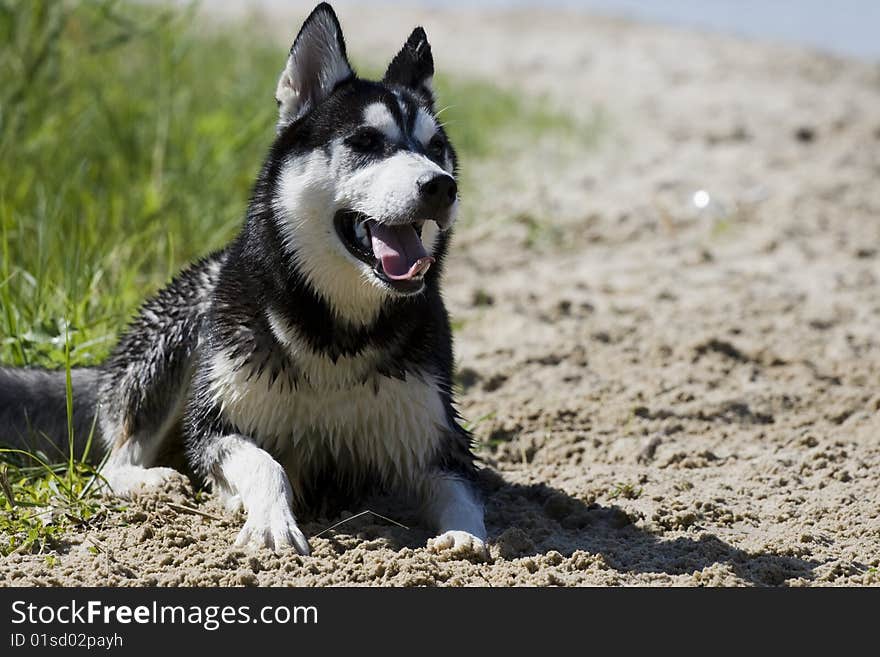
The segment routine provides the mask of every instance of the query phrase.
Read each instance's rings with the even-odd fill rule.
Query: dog
[[[107,361],[97,368],[73,370],[75,430],[82,437],[94,422],[107,457],[101,475],[114,493],[124,496],[161,484],[176,471],[159,465],[162,455],[178,443],[193,476],[210,486],[230,510],[243,508],[247,517],[235,544],[311,552],[293,511],[312,507],[337,490],[353,497],[373,489],[392,492],[418,504],[423,518],[438,534],[427,542],[431,551],[485,551],[487,538],[470,434],[460,426],[452,394],[453,354],[449,319],[440,292],[441,270],[459,205],[456,153],[435,113],[432,51],[423,28],[415,28],[379,82],[358,78],[348,61],[343,33],[334,11],[326,2],[313,9],[295,39],[275,90],[278,112],[277,133],[254,186],[243,227],[231,244],[188,267],[141,307]],[[0,423],[19,437],[35,428],[50,434],[66,436],[65,389],[63,373],[9,367],[0,371]]]

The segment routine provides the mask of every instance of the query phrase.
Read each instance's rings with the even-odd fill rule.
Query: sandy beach
[[[366,514],[312,539],[313,557],[232,548],[244,517],[226,515],[212,499],[197,497],[183,476],[161,493],[145,494],[97,528],[71,534],[48,568],[45,555],[14,554],[0,561],[0,581],[13,585],[495,585],[879,585],[880,560],[880,65],[784,46],[562,11],[374,10],[339,6],[350,49],[357,61],[386,61],[414,24],[426,26],[440,72],[491,82],[537,100],[582,126],[601,124],[590,144],[558,132],[539,137],[506,134],[496,156],[462,164],[471,194],[446,270],[445,296],[455,323],[461,414],[472,423],[483,462],[491,560],[464,555],[441,559],[424,548],[428,530],[412,526],[413,512],[388,500],[368,500],[347,515],[372,509],[410,528]],[[305,12],[297,8],[272,10],[272,29],[282,54]],[[312,537],[346,516],[308,521],[303,529]]]

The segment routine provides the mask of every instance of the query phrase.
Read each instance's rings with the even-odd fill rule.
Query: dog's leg
[[[161,487],[163,483],[178,473],[174,469],[166,467],[149,467],[145,465],[153,462],[153,455],[144,454],[144,447],[158,447],[157,442],[146,439],[132,438],[112,451],[110,456],[100,473],[112,493],[121,497],[128,497],[142,490]]]
[[[283,467],[267,452],[256,445],[251,439],[238,435],[228,435],[205,442],[210,446],[206,455],[209,462],[204,464],[206,470],[212,473],[214,488],[229,509],[242,505],[247,515],[247,519],[236,540],[238,546],[253,544],[270,548],[276,551],[292,546],[303,556],[311,553],[308,541],[298,526],[292,510],[293,495],[287,475]]]
[[[159,487],[170,478],[176,475],[176,471],[168,467],[154,467],[160,452],[177,431],[189,383],[182,374],[178,377],[167,376],[154,381],[138,381],[139,385],[146,388],[145,397],[152,402],[150,406],[138,406],[130,403],[127,393],[134,387],[130,381],[123,380],[122,385],[128,384],[131,388],[118,388],[106,393],[100,413],[102,437],[114,439],[109,446],[110,454],[100,473],[112,493],[122,497],[129,497],[141,490]],[[133,432],[128,428],[133,426],[139,428]]]
[[[102,441],[110,455],[101,473],[115,494],[126,496],[140,489],[159,486],[176,472],[170,468],[154,467],[168,447],[183,449],[173,442],[180,438],[179,426],[188,397],[201,322],[218,268],[215,261],[203,260],[177,276],[171,284],[145,303],[102,369],[99,397],[99,414]]]
[[[487,556],[486,542],[487,536],[484,521],[484,511],[475,491],[470,483],[451,472],[438,471],[431,473],[421,487],[423,496],[426,519],[438,532],[438,536],[429,540],[427,546],[433,552],[450,552],[454,554]]]

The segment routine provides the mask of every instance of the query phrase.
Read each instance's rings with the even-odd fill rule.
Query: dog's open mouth
[[[351,254],[370,266],[376,276],[398,291],[412,293],[422,289],[424,276],[434,262],[434,258],[427,253],[421,239],[421,232],[424,221],[395,225],[382,224],[361,213],[349,210],[344,210],[337,213],[335,219],[335,227],[343,243]]]

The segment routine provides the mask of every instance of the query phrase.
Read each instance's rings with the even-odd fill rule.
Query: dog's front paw
[[[469,558],[488,559],[489,553],[484,540],[465,531],[451,530],[427,541],[427,549],[431,552],[449,558]]]
[[[143,491],[161,489],[168,482],[178,478],[183,481],[183,475],[171,468],[161,467],[120,466],[106,469],[100,473],[102,478],[98,490],[125,498],[129,498]]]
[[[299,528],[291,511],[285,507],[263,511],[254,511],[248,512],[247,519],[234,544],[240,547],[249,545],[257,547],[266,547],[278,552],[293,546],[300,555],[310,555],[310,546],[305,536]]]

